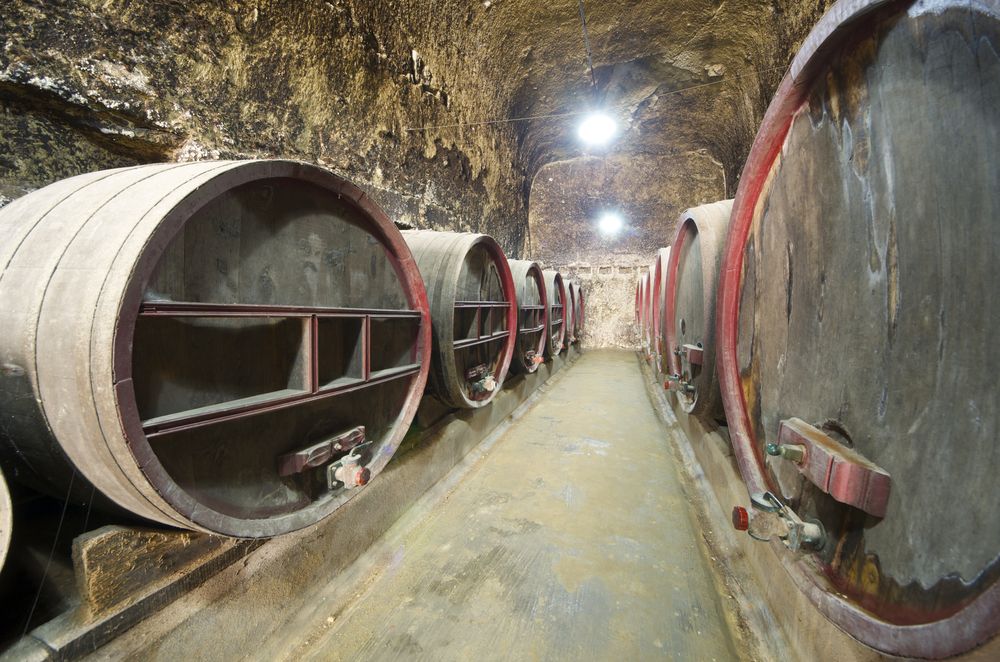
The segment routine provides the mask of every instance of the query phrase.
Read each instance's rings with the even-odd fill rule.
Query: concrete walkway
[[[716,590],[688,511],[664,430],[648,400],[633,352],[591,351],[585,354],[526,415],[516,422],[438,508],[405,534],[394,559],[345,610],[329,618],[296,647],[296,657],[319,660],[495,660],[638,660],[642,659],[725,660],[736,659]]]

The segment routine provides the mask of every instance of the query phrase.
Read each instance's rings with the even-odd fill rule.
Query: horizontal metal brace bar
[[[419,363],[385,370],[374,373],[368,381],[357,379],[333,388],[320,389],[316,392],[298,391],[293,395],[287,395],[270,398],[266,395],[240,400],[151,419],[143,422],[143,429],[148,440],[177,432],[220,423],[314,402],[359,390],[418,373],[420,369]],[[276,393],[285,394],[289,391],[281,391]]]
[[[510,308],[511,302],[507,301],[455,301],[455,309],[482,308]]]
[[[487,336],[478,338],[474,338],[457,341],[455,341],[453,345],[455,349],[461,349],[482,344],[501,339],[507,338],[511,333],[504,331]]]
[[[405,309],[381,309],[291,306],[254,304],[237,304],[155,301],[146,301],[141,304],[139,314],[143,316],[156,316],[179,317],[187,316],[204,317],[257,317],[280,316],[284,317],[331,316],[362,317],[366,316],[419,318],[422,314],[418,311]]]

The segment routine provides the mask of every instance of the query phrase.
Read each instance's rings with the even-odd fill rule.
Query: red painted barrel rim
[[[754,211],[764,190],[771,167],[781,151],[795,115],[805,102],[818,74],[823,73],[826,55],[869,33],[878,23],[871,14],[884,11],[886,16],[897,15],[913,4],[913,0],[841,0],[830,9],[806,39],[768,108],[745,165],[735,200],[724,254],[717,309],[718,374],[733,448],[741,474],[754,503],[764,491],[773,491],[758,447],[754,442],[750,420],[740,382],[737,351],[740,295],[743,266],[743,250],[751,229]],[[942,658],[965,652],[990,639],[1000,627],[1000,581],[993,584],[959,611],[941,620],[915,625],[902,625],[886,622],[839,595],[809,557],[800,559],[776,542],[772,547],[795,584],[826,617],[848,634],[869,646],[892,655]],[[1000,9],[998,0],[982,0],[986,5]]]
[[[657,369],[660,364],[661,341],[659,328],[660,310],[662,259],[660,249],[658,249],[655,257],[650,267],[652,285],[650,299],[650,318],[649,322],[650,332],[650,351],[654,365]]]
[[[379,473],[392,457],[416,411],[429,374],[431,343],[431,326],[429,305],[424,284],[411,252],[399,231],[385,213],[357,186],[322,168],[308,163],[284,160],[260,160],[247,162],[222,171],[195,189],[169,211],[151,235],[123,293],[114,336],[114,371],[121,424],[131,452],[149,483],[172,508],[193,523],[219,534],[243,537],[254,522],[259,524],[263,533],[252,537],[267,537],[293,531],[315,523],[329,515],[359,491],[348,490],[334,498],[321,500],[292,512],[264,519],[235,517],[213,510],[187,493],[164,468],[144,434],[133,389],[118,387],[131,384],[132,372],[132,345],[135,326],[146,285],[166,248],[190,217],[216,197],[240,185],[259,180],[286,177],[314,184],[335,193],[346,206],[353,208],[370,223],[366,229],[384,245],[411,308],[420,312],[421,323],[418,340],[419,371],[412,376],[407,396],[397,419],[407,425],[396,425],[368,466],[373,476]]]
[[[647,310],[647,304],[648,302],[647,295],[649,283],[649,276],[646,272],[640,280],[641,290],[641,299],[639,303],[640,317],[640,340],[642,348],[646,348],[648,341],[648,331],[646,326]]]
[[[645,332],[647,357],[651,357],[655,349],[655,339],[653,333],[653,295],[655,291],[656,258],[650,264],[648,268],[644,307],[645,307]]]
[[[664,320],[666,349],[668,356],[669,367],[672,374],[681,375],[680,358],[672,351],[677,345],[675,330],[676,302],[677,274],[680,256],[687,236],[689,226],[695,233],[697,229],[692,219],[686,217],[686,212],[682,217],[683,221],[678,228],[671,249],[667,269],[667,280],[664,309]]]
[[[573,280],[569,280],[568,284],[566,288],[568,293],[569,301],[569,309],[573,316],[573,324],[569,325],[570,327],[566,344],[567,345],[576,341],[576,287]]]

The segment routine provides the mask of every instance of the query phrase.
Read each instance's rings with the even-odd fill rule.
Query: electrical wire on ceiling
[[[584,110],[558,113],[551,113],[509,118],[462,123],[444,124],[405,128],[405,132],[415,132],[433,129],[456,128],[512,123],[545,119],[561,118],[587,115],[590,111]],[[788,69],[783,65],[769,68],[748,70],[738,74],[717,80],[676,89],[657,94],[658,97],[664,97],[721,84],[733,80],[737,80],[752,74],[758,75],[775,71]],[[624,107],[629,104],[624,103],[612,104],[610,108]]]

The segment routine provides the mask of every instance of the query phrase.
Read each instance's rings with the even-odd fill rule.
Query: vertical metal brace
[[[278,456],[278,474],[282,477],[298,474],[310,469],[316,468],[330,461],[334,456],[367,444],[365,440],[366,430],[364,426],[357,426],[298,451]]]

